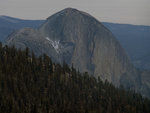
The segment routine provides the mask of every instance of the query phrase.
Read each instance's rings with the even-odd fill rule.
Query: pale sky
[[[120,23],[124,23],[140,25],[150,25],[150,0],[0,0],[0,15],[3,15],[15,17],[25,19],[45,19],[51,15],[65,8],[71,7],[89,13],[100,21],[111,22]]]

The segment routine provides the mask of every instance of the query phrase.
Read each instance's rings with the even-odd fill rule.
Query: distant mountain
[[[150,69],[150,26],[135,25],[121,24],[116,24],[104,22],[103,24],[114,34],[119,41],[123,47],[127,52],[135,66],[139,68]]]
[[[146,69],[150,69],[150,60],[149,62],[150,56],[150,35],[150,26],[135,25],[121,24],[110,23],[106,22],[102,22],[102,24],[106,26],[115,36],[119,41],[120,43],[127,52],[132,62],[137,68]],[[0,16],[0,41],[4,42],[7,38],[9,34],[22,28],[27,27],[35,28],[39,28],[40,26],[44,21],[45,20],[24,20],[10,17],[6,16]]]
[[[36,55],[40,55],[44,53],[48,55],[56,62],[62,63],[64,61],[71,66],[72,64],[77,69],[82,72],[87,72],[97,77],[100,76],[102,80],[107,80],[111,82],[117,86],[119,86],[122,75],[130,70],[134,70],[134,68],[130,62],[125,52],[111,32],[98,21],[93,17],[86,13],[71,8],[67,8],[49,17],[39,29],[24,28],[10,35],[8,41],[5,43],[10,46],[14,45],[18,48],[22,48],[23,49],[27,47],[31,50],[35,52]]]
[[[51,57],[53,61],[58,62],[62,64],[64,61],[71,66],[72,65],[78,70],[82,72],[86,71],[96,77],[101,77],[102,81],[107,80],[117,86],[121,84],[127,89],[132,89],[138,92],[142,93],[143,96],[149,97],[150,87],[150,80],[147,72],[139,71],[136,69],[134,67],[126,54],[126,53],[112,33],[101,23],[87,13],[70,8],[67,8],[49,17],[38,29],[26,28],[21,29],[15,32],[8,37],[6,44],[10,46],[14,45],[18,48],[23,49],[27,47],[31,50],[38,56],[44,53]]]
[[[8,35],[17,30],[21,28],[28,27],[34,28],[38,28],[43,22],[43,20],[24,20],[11,17],[5,16],[0,16],[0,41],[3,42],[7,39]]]

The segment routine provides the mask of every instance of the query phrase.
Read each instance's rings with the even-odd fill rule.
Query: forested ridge
[[[16,50],[15,47],[2,47],[2,44],[0,44],[0,113],[150,113],[150,101],[144,98],[139,94],[137,94],[132,91],[126,91],[122,88],[116,88],[111,84],[106,81],[102,82],[100,78],[96,79],[88,74],[86,72],[82,74],[74,69],[73,66],[70,69],[67,64],[60,65],[60,64],[53,63],[51,59],[45,54],[43,56],[37,57],[33,54],[35,53],[29,54],[28,48],[23,51],[21,50]]]

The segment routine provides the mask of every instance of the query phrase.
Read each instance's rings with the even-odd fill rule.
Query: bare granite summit
[[[77,10],[78,9],[67,8],[51,16],[43,23],[39,29],[24,28],[12,34],[6,44],[10,46],[14,45],[18,48],[24,49],[26,47],[35,52],[37,56],[45,53],[51,57],[53,61],[61,63],[65,62],[71,66],[72,64],[78,70],[82,72],[87,72],[96,77],[100,77],[103,81],[107,80],[117,86],[121,84],[128,86],[128,82],[134,86],[132,88],[140,92],[141,84],[139,75],[136,74],[136,70],[130,61],[124,50],[120,45],[118,41],[110,31],[100,23],[100,22],[90,15],[84,12]]]

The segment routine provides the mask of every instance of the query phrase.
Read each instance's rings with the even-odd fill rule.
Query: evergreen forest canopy
[[[150,113],[150,100],[144,98],[139,94],[134,93],[136,92],[130,91],[126,91],[122,88],[116,88],[111,84],[106,81],[102,82],[100,78],[96,79],[93,77],[88,75],[88,73],[81,73],[75,70],[73,66],[70,69],[67,64],[64,63],[63,65],[53,63],[51,59],[45,54],[39,57],[35,57],[34,53],[29,54],[29,49],[27,48],[24,50],[18,50],[14,47],[7,47],[9,46],[2,47],[2,44],[0,44],[0,113]]]

